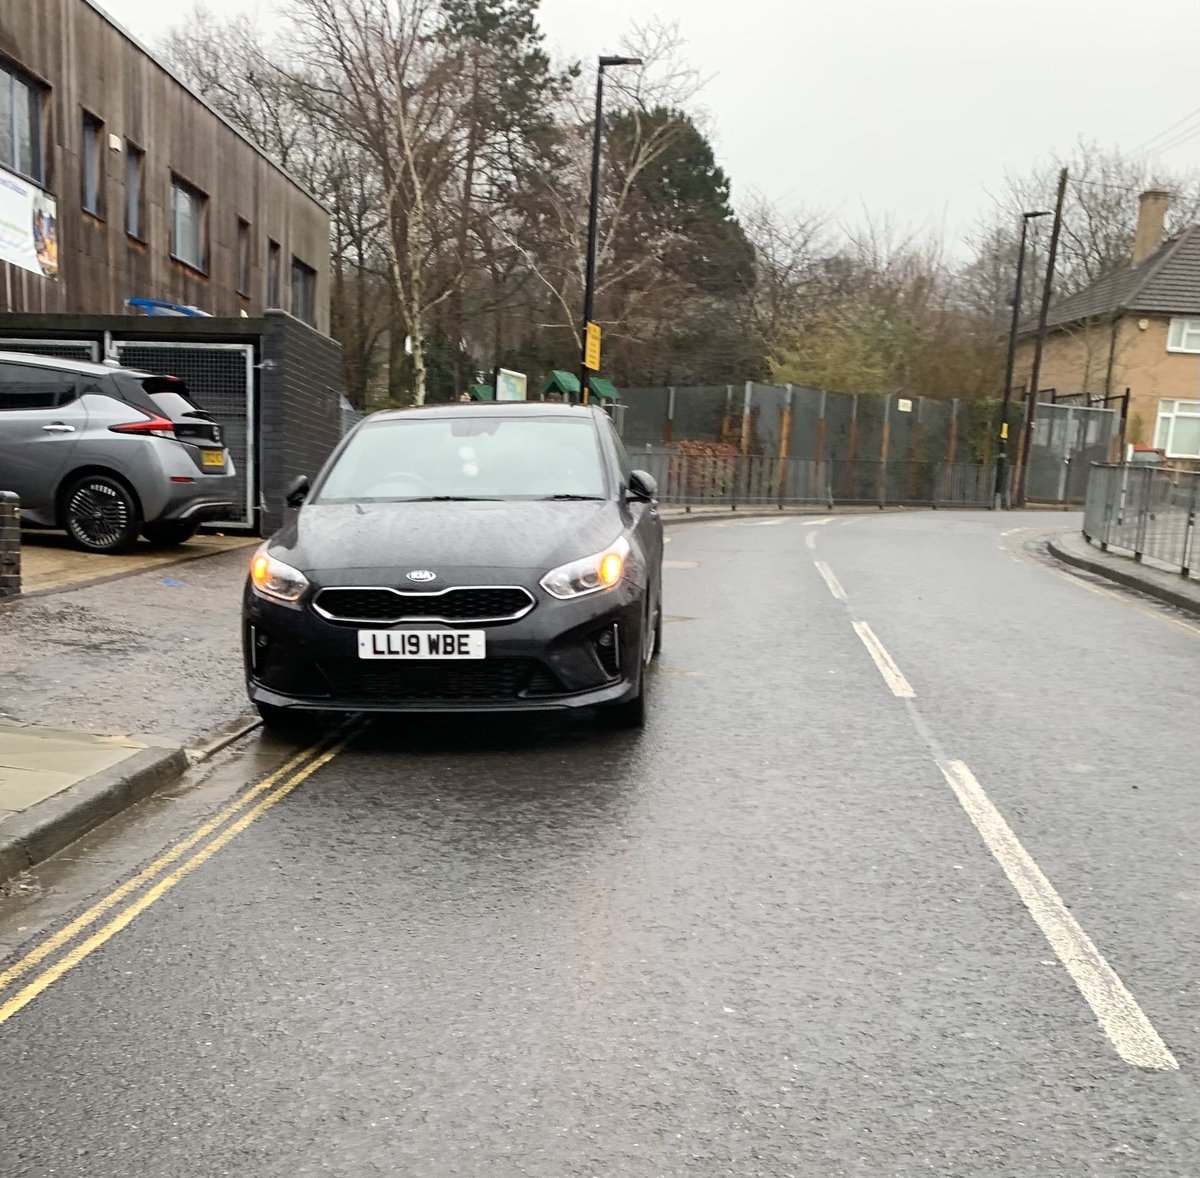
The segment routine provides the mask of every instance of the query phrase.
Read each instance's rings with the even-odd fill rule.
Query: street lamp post
[[[585,273],[584,309],[581,339],[580,376],[581,397],[585,404],[589,398],[588,368],[586,362],[588,327],[592,320],[594,308],[598,213],[603,123],[603,89],[605,68],[642,65],[642,59],[619,56],[601,56],[598,61],[591,173],[591,181]]]
[[[1027,232],[1029,221],[1051,214],[1047,211],[1029,211],[1021,213],[1021,224],[1011,321],[1006,362],[1006,370],[1002,401],[998,442],[995,499],[996,508],[1002,506],[1007,472],[1008,416],[1011,400],[1018,332],[1021,308]]]

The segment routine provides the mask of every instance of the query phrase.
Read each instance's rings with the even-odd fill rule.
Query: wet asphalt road
[[[1168,613],[1055,572],[1000,532],[1029,518],[912,514],[815,523],[746,521],[674,529],[667,553],[667,644],[644,735],[611,735],[582,722],[378,722],[0,1027],[0,1174],[11,1176],[391,1175],[568,1178],[684,1175],[1194,1178],[1200,1171],[1200,864],[1200,725],[1194,723],[1200,636]],[[1125,1063],[949,787],[934,755],[965,763],[1130,992],[1179,1067],[1155,1070]],[[855,631],[866,621],[916,696],[898,699]]]

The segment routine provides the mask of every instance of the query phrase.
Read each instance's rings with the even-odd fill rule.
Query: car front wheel
[[[609,705],[604,709],[603,718],[612,727],[620,729],[639,729],[645,726],[647,718],[647,686],[651,663],[661,646],[661,598],[654,610],[645,620],[642,633],[642,664],[640,668],[637,692],[635,696],[620,703]]]
[[[297,735],[307,728],[311,729],[313,718],[311,714],[256,701],[255,706],[262,720],[263,727],[269,731],[283,735]]]
[[[70,538],[79,548],[96,553],[113,554],[129,551],[136,543],[141,529],[140,511],[136,498],[122,481],[110,475],[94,474],[82,477],[68,487],[63,497],[63,524]]]

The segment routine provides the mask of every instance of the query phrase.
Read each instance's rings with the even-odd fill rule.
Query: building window
[[[251,225],[245,220],[238,217],[237,226],[237,289],[239,294],[248,298],[250,289],[251,251]]]
[[[103,122],[85,111],[82,123],[82,206],[85,211],[97,217],[103,217]]]
[[[1176,401],[1162,400],[1159,404],[1155,443],[1155,447],[1164,451],[1169,458],[1200,458],[1200,401]]]
[[[0,165],[40,185],[44,183],[42,117],[45,89],[0,63]]]
[[[309,325],[315,325],[316,293],[316,271],[297,258],[293,258],[291,274],[291,314]]]
[[[281,307],[281,248],[278,242],[269,239],[268,244],[268,255],[266,307],[277,309]]]
[[[1200,354],[1200,319],[1173,318],[1170,322],[1168,338],[1167,351]]]
[[[129,236],[138,240],[144,240],[144,163],[145,153],[135,145],[127,141],[126,146],[127,166],[126,189],[126,229]]]
[[[177,176],[172,177],[172,217],[171,250],[172,257],[200,272],[207,272],[207,213],[208,199],[205,194]]]

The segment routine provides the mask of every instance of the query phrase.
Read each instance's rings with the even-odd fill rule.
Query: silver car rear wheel
[[[140,512],[135,498],[126,486],[116,478],[104,475],[88,475],[73,483],[64,494],[63,523],[69,536],[76,545],[86,550],[99,553],[117,553],[129,550],[137,541],[141,525]]]

